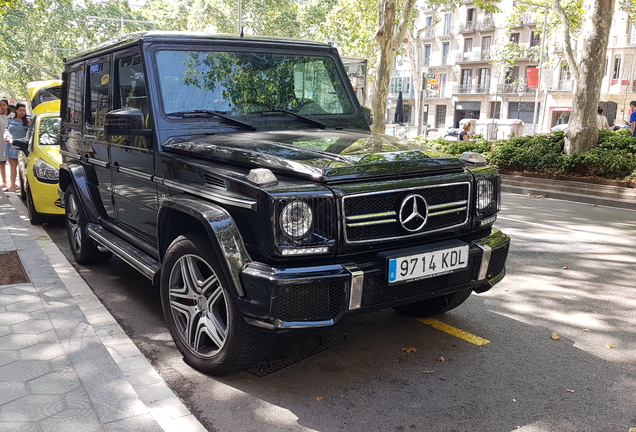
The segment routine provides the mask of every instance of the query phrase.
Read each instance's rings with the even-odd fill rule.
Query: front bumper
[[[64,215],[64,209],[61,204],[61,201],[58,195],[59,184],[57,183],[52,184],[41,182],[33,176],[29,176],[28,180],[29,186],[34,202],[35,208],[38,213],[54,215]]]
[[[489,235],[469,244],[468,265],[459,271],[427,278],[391,284],[387,282],[385,259],[381,253],[374,259],[368,261],[300,268],[283,268],[273,267],[257,262],[250,263],[241,274],[241,281],[246,297],[239,302],[245,318],[251,324],[262,328],[275,329],[308,328],[331,326],[347,314],[361,311],[382,309],[435,297],[459,290],[470,289],[476,292],[485,292],[504,277],[510,238],[499,230],[493,229]]]

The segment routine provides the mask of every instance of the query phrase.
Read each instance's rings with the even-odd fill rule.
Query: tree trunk
[[[400,22],[396,24],[397,9],[396,0],[379,0],[379,28],[376,34],[376,38],[379,48],[378,60],[376,68],[376,73],[374,97],[371,106],[374,120],[371,128],[373,132],[384,133],[386,129],[386,110],[392,69],[400,46],[406,35],[416,0],[406,0],[401,7],[401,15]]]
[[[586,152],[597,144],[598,138],[598,129],[596,123],[596,117],[602,79],[604,72],[603,64],[605,64],[609,35],[616,0],[594,0],[592,7],[586,15],[587,36],[584,40],[584,49],[578,63],[578,70],[575,81],[576,85],[572,111],[567,129],[565,133],[565,150],[566,154]]]
[[[414,103],[414,108],[412,112],[411,119],[417,127],[417,136],[422,135],[423,128],[422,119],[422,97],[421,99],[422,91],[422,46],[419,35],[422,30],[415,32],[415,37],[411,40],[406,40],[407,54],[412,73],[413,79]],[[415,56],[410,45],[413,44],[415,49]]]

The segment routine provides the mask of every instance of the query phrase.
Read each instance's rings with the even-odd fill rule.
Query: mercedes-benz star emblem
[[[411,232],[416,232],[423,228],[427,221],[428,211],[426,200],[420,195],[413,194],[405,197],[401,204],[399,212],[399,220],[404,229]]]

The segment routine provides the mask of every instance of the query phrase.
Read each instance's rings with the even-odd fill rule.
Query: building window
[[[490,81],[490,69],[488,68],[480,68],[479,71],[478,80],[478,84],[482,86],[484,86],[484,88],[488,86]]]
[[[464,48],[463,52],[465,53],[469,53],[472,52],[473,46],[473,39],[471,38],[468,38],[464,39]]]
[[[468,10],[467,8],[467,13],[466,24],[470,26],[471,25],[472,25],[475,20],[476,15],[476,9],[474,8],[469,8]]]
[[[502,102],[499,101],[495,102],[490,102],[490,107],[489,118],[494,118],[499,119],[501,115],[501,103]]]
[[[520,33],[512,33],[510,36],[510,41],[514,43],[518,44],[520,40]]]
[[[614,66],[612,79],[616,80],[620,79],[621,59],[620,56],[616,56],[614,60]]]
[[[428,66],[430,65],[430,61],[431,51],[432,47],[431,44],[426,44],[424,47],[424,66]]]
[[[395,94],[399,93],[400,90],[405,94],[409,94],[411,86],[411,77],[392,77],[390,85],[390,93]]]
[[[530,46],[532,47],[536,46],[539,46],[541,42],[541,36],[536,31],[532,31],[531,33]]]
[[[506,84],[512,84],[518,81],[519,75],[519,68],[518,66],[514,66],[507,71],[505,80]]]
[[[628,81],[634,79],[634,75],[633,66],[634,68],[633,60],[634,56],[631,54],[626,54],[625,57],[622,80],[623,79]]]
[[[446,13],[444,16],[444,21],[443,34],[445,35],[449,35],[452,33],[453,25],[453,13]]]
[[[448,42],[444,42],[442,45],[442,65],[447,65],[448,63],[448,59],[450,51],[450,43]]]
[[[448,80],[448,74],[444,73],[439,75],[439,93],[440,97],[445,97],[446,93],[446,88]]]
[[[426,28],[429,28],[433,26],[433,16],[427,16],[425,19],[426,24],[425,25]]]
[[[461,86],[469,86],[471,83],[471,69],[462,69],[461,71],[461,75],[460,82]]]
[[[636,44],[636,21],[629,21],[628,23],[628,27],[627,31],[628,35],[628,42],[631,44]]]
[[[446,120],[446,109],[447,109],[446,105],[437,105],[436,108],[435,123],[435,127],[439,129],[444,128]]]

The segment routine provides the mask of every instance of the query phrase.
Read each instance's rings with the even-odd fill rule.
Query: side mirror
[[[153,130],[145,128],[146,123],[144,114],[140,109],[134,108],[123,108],[107,112],[105,122],[104,129],[105,135],[118,135],[141,136],[150,136]]]
[[[28,157],[30,153],[28,149],[28,144],[26,141],[20,140],[12,140],[12,145],[20,150]]]

